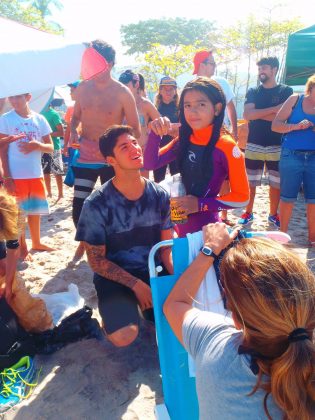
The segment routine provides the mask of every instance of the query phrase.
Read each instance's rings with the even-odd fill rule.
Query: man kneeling
[[[137,337],[139,326],[139,305],[145,319],[153,321],[152,298],[149,284],[148,257],[151,247],[159,241],[173,238],[173,225],[170,219],[169,195],[162,187],[140,176],[140,170],[143,165],[142,150],[134,136],[132,128],[128,126],[115,125],[108,128],[100,138],[100,151],[114,170],[115,176],[90,195],[85,201],[78,225],[76,239],[84,242],[90,266],[94,273],[94,283],[98,298],[99,310],[107,337],[116,346],[121,347],[130,345]],[[171,250],[167,248],[160,253],[161,262],[168,271],[172,272]]]

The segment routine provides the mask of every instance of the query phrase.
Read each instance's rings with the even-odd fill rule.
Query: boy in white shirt
[[[0,147],[1,145],[1,140],[8,135],[15,135],[26,134],[22,138],[14,139],[8,144],[4,144],[0,149],[3,170],[4,186],[11,193],[17,196],[20,207],[28,217],[28,222],[32,244],[32,249],[42,251],[51,251],[51,248],[41,243],[40,236],[40,215],[49,214],[49,208],[47,200],[41,164],[41,153],[53,153],[53,143],[50,135],[51,129],[48,123],[44,117],[31,110],[29,106],[31,95],[28,93],[9,97],[9,102],[14,109],[0,116]],[[24,233],[21,242],[21,256],[24,260],[28,253],[25,240]]]

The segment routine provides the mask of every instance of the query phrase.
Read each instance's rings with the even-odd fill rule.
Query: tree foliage
[[[145,54],[143,58],[145,63],[140,70],[144,77],[150,91],[157,91],[160,77],[167,75],[176,78],[184,73],[191,72],[192,66],[192,59],[195,52],[195,47],[188,45],[179,45],[176,49],[163,46],[159,44],[153,44],[150,51]]]
[[[217,44],[215,49],[221,63],[225,65],[227,73],[230,64],[235,67],[235,65],[245,61],[247,62],[247,72],[246,91],[249,85],[251,69],[252,65],[260,58],[267,55],[277,55],[280,59],[284,57],[286,47],[289,34],[296,31],[302,27],[301,22],[296,18],[291,20],[273,21],[271,17],[271,12],[266,19],[258,19],[253,15],[249,15],[245,20],[236,22],[235,25],[223,29],[222,34]]]
[[[50,10],[52,6],[59,10],[62,10],[63,6],[61,2],[58,0],[20,0],[28,4],[33,7],[40,12],[41,16],[45,19],[47,16],[51,16],[52,14],[51,10]]]
[[[54,22],[47,22],[43,17],[40,11],[34,7],[28,4],[22,5],[20,1],[16,0],[0,0],[0,16],[31,26],[35,28],[58,34],[63,31],[60,25]]]
[[[128,48],[126,53],[130,55],[147,53],[151,50],[151,46],[158,44],[168,47],[176,47],[180,45],[194,45],[197,41],[200,46],[206,46],[209,34],[214,32],[214,26],[213,22],[201,19],[187,19],[178,17],[176,18],[150,19],[151,20],[141,21],[135,24],[121,25],[122,44]]]

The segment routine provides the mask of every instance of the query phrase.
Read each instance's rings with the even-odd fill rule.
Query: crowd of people
[[[127,347],[139,336],[140,316],[154,325],[153,305],[148,270],[148,254],[156,243],[203,230],[204,245],[198,256],[179,279],[164,305],[164,312],[175,334],[196,361],[196,380],[201,418],[266,418],[311,419],[315,417],[315,349],[313,338],[315,323],[315,277],[304,263],[282,246],[269,240],[243,239],[231,246],[240,228],[229,229],[228,210],[246,208],[238,223],[244,227],[252,221],[256,187],[260,185],[263,174],[268,173],[270,205],[269,222],[287,232],[294,202],[302,187],[307,205],[308,233],[309,246],[315,245],[315,74],[308,79],[304,95],[293,94],[292,88],[276,82],[279,63],[276,57],[264,57],[257,62],[260,85],[247,91],[243,117],[249,122],[248,142],[244,154],[237,144],[237,121],[233,92],[226,79],[215,76],[216,63],[212,51],[198,51],[193,58],[193,79],[179,92],[176,80],[166,75],[161,78],[155,104],[147,98],[143,76],[130,70],[124,71],[116,81],[111,74],[115,62],[115,49],[105,42],[96,39],[90,46],[108,63],[104,71],[85,81],[69,83],[74,104],[66,113],[66,129],[57,113],[50,107],[41,115],[30,110],[28,92],[8,98],[13,109],[0,117],[0,150],[4,198],[18,202],[20,217],[27,217],[33,251],[52,251],[40,238],[40,217],[49,213],[47,197],[51,197],[51,173],[56,177],[59,201],[63,196],[63,167],[60,138],[64,137],[64,154],[69,157],[68,172],[72,174],[74,187],[72,213],[78,247],[73,260],[78,261],[85,252],[92,272],[103,329],[107,339],[116,347]],[[17,259],[31,258],[26,244],[24,223],[11,236],[6,234],[3,222],[11,210],[3,201],[0,193],[0,215],[1,237],[0,274],[5,280],[1,286],[0,293],[10,304]],[[226,248],[231,248],[225,253],[220,266],[220,282],[232,320],[192,308],[192,301],[205,274]],[[172,198],[172,203],[188,220],[177,225],[171,218],[170,195],[158,182],[164,180],[168,165],[170,174],[180,173],[186,192],[184,196]],[[166,247],[156,256],[165,274],[174,272],[171,248]],[[100,178],[101,187],[93,189]]]

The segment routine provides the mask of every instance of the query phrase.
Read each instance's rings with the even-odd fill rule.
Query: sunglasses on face
[[[204,63],[202,64],[208,64],[215,65],[215,62],[214,61],[206,60],[202,62]]]

